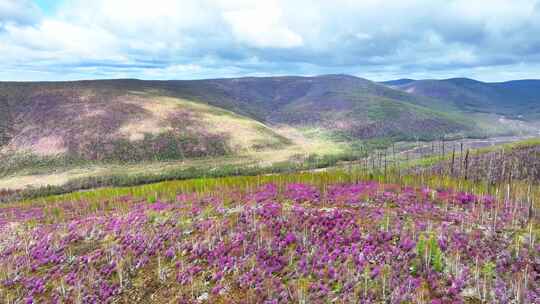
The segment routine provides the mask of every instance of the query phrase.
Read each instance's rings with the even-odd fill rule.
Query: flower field
[[[334,303],[540,303],[540,249],[538,225],[530,214],[530,206],[522,202],[454,190],[381,183],[373,180],[341,183],[263,183],[257,187],[216,189],[212,191],[182,192],[172,198],[125,196],[112,200],[69,200],[57,202],[38,202],[3,206],[0,211],[0,303]]]

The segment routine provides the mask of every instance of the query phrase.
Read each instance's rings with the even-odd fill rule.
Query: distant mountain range
[[[95,160],[124,160],[173,159],[232,154],[244,149],[275,149],[288,144],[289,140],[273,130],[278,125],[301,129],[318,129],[340,140],[351,141],[387,138],[394,140],[434,139],[446,135],[475,136],[512,131],[504,127],[497,127],[497,121],[488,115],[503,115],[510,118],[534,121],[540,118],[540,80],[527,80],[498,83],[487,83],[461,78],[442,80],[421,80],[403,79],[379,83],[348,75],[325,75],[314,77],[275,77],[195,80],[185,81],[147,81],[131,79],[64,82],[0,82],[0,150],[5,154],[25,151],[42,155],[64,154],[79,158]]]
[[[540,119],[540,80],[520,80],[504,82],[488,83],[466,78],[454,78],[442,80],[423,80],[401,79],[381,83],[393,88],[418,96],[428,97],[440,100],[446,102],[455,109],[466,112],[473,112],[494,113],[514,118],[522,118],[532,120]]]

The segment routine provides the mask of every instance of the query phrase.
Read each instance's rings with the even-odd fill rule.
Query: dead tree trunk
[[[467,149],[465,157],[464,172],[464,179],[467,180],[468,178],[468,173],[469,157],[469,149]]]
[[[454,170],[455,154],[455,146],[453,146],[452,154],[451,158],[450,175],[453,176]]]

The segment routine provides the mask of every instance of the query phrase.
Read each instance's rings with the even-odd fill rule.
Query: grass
[[[540,138],[530,138],[532,139],[528,139],[511,143],[507,143],[502,145],[496,146],[488,147],[477,149],[478,154],[479,153],[486,153],[502,149],[504,150],[509,149],[513,149],[532,146],[540,145]]]
[[[497,151],[508,151],[521,148],[540,145],[540,138],[531,138],[529,139],[522,140],[515,142],[507,143],[474,149],[470,150],[471,157],[489,153]],[[429,167],[434,165],[442,161],[446,161],[451,160],[452,154],[451,149],[447,154],[441,155],[441,154],[419,158],[407,163],[403,163],[403,168],[407,168],[419,166],[420,167]],[[454,158],[459,158],[463,155],[459,151],[455,151]]]
[[[3,180],[4,185],[14,184],[35,183],[39,181],[47,181],[50,185],[42,184],[38,187],[27,189],[17,193],[18,198],[37,197],[99,187],[116,186],[131,186],[170,180],[180,180],[244,175],[249,176],[309,170],[339,166],[343,168],[375,172],[388,172],[395,171],[399,175],[418,167],[430,167],[442,161],[450,159],[450,151],[443,155],[438,153],[434,156],[427,156],[416,159],[405,159],[403,155],[396,155],[388,154],[389,141],[379,140],[361,142],[348,149],[338,150],[331,150],[329,145],[324,142],[313,145],[312,151],[316,151],[317,146],[326,147],[327,150],[319,150],[322,154],[304,152],[295,158],[296,149],[258,152],[257,157],[240,159],[236,157],[228,157],[216,159],[203,159],[186,162],[146,163],[127,165],[118,164],[111,167],[89,167],[88,172],[84,169],[75,169],[67,172],[48,175],[46,180],[38,177],[13,177]],[[499,149],[540,143],[540,140],[529,140],[517,143],[502,145]],[[495,148],[482,148],[470,155],[472,156]],[[361,160],[355,164],[346,162]],[[266,157],[268,162],[260,162]],[[372,152],[378,150],[387,152]],[[456,158],[461,157],[456,153]],[[371,156],[365,159],[367,155]]]
[[[491,184],[427,172],[416,174],[404,174],[397,162],[390,166],[372,168],[358,164],[354,166],[317,171],[311,169],[334,165],[350,156],[345,154],[331,158],[312,155],[301,163],[286,162],[267,168],[230,166],[204,172],[197,167],[169,175],[129,177],[111,176],[102,180],[86,181],[93,187],[92,183],[110,183],[115,185],[145,183],[141,185],[121,187],[109,187],[49,196],[45,190],[36,194],[42,196],[2,205],[6,214],[15,213],[19,210],[43,209],[42,223],[32,219],[23,225],[13,226],[23,235],[50,224],[65,222],[73,211],[78,216],[92,218],[102,215],[106,218],[115,214],[127,215],[129,202],[150,210],[142,215],[127,217],[148,221],[146,226],[124,227],[144,236],[148,235],[150,240],[144,248],[151,248],[162,239],[153,238],[155,232],[170,225],[177,227],[170,235],[178,236],[182,242],[196,246],[209,243],[210,252],[223,247],[211,245],[213,240],[233,241],[246,234],[262,220],[240,213],[245,202],[248,207],[251,201],[239,199],[270,183],[276,185],[279,193],[286,193],[293,185],[304,184],[315,186],[316,192],[329,193],[330,185],[356,183],[360,181],[377,181],[380,186],[373,195],[356,198],[366,203],[360,207],[328,204],[316,207],[316,198],[307,206],[324,213],[314,222],[320,230],[305,229],[310,221],[302,218],[289,217],[258,229],[256,235],[248,241],[269,251],[263,240],[273,233],[272,227],[280,227],[279,236],[285,240],[288,235],[281,225],[292,225],[297,228],[294,240],[309,236],[322,239],[320,232],[328,230],[329,214],[340,212],[346,217],[353,213],[357,223],[361,225],[363,236],[376,235],[373,231],[386,235],[392,231],[399,234],[399,243],[405,235],[417,241],[413,248],[416,257],[411,257],[409,265],[401,270],[392,269],[392,263],[367,266],[362,277],[355,278],[359,288],[353,294],[357,299],[366,298],[366,292],[381,292],[382,302],[387,302],[392,272],[401,275],[408,272],[416,277],[431,269],[439,275],[459,275],[458,262],[468,264],[478,290],[471,302],[464,295],[465,303],[475,303],[493,297],[485,291],[493,288],[493,278],[510,273],[496,268],[492,258],[475,262],[473,252],[450,251],[438,240],[447,239],[447,224],[472,237],[485,233],[508,241],[508,255],[522,254],[519,248],[528,248],[532,252],[533,245],[540,235],[540,226],[534,213],[527,218],[527,208],[534,210],[540,206],[540,189],[524,181],[508,183]],[[180,247],[173,263],[166,253],[174,247],[166,245],[150,258],[149,263],[135,274],[124,270],[124,265],[131,265],[130,255],[122,256],[113,271],[112,282],[130,282],[121,297],[133,302],[170,300],[176,290],[181,297],[197,299],[209,294],[207,275],[214,275],[213,268],[185,284],[171,283],[175,269],[182,275],[188,273],[184,268],[191,260],[199,267],[199,259],[187,259]],[[480,195],[490,194],[495,197],[496,205],[471,204],[467,207],[472,217],[459,223],[450,221],[459,209],[453,207],[456,201],[441,202],[434,208],[428,201],[448,192],[441,189],[454,189],[459,199],[462,191]],[[106,258],[119,258],[113,255],[120,242],[112,234],[97,242],[93,240],[94,225],[85,230],[86,239],[76,242],[66,250],[70,256],[91,255],[93,249],[102,248]],[[299,300],[314,292],[308,288],[317,284],[313,276],[298,276],[291,280],[277,272],[268,276],[278,278],[296,290]],[[235,272],[227,272],[226,276],[240,275],[249,269],[261,269],[262,250],[257,255],[245,260],[247,267]],[[153,210],[172,202],[184,201],[178,197],[183,194],[189,198],[180,205],[187,211],[180,213]],[[303,243],[283,249],[287,267],[299,266],[294,259],[302,254],[294,250]],[[278,219],[294,211],[293,200],[278,199],[284,210],[268,219]],[[415,209],[405,206],[396,189],[412,189],[400,193],[419,193],[423,195],[410,199]],[[249,286],[245,291],[233,289],[229,292],[236,298],[258,299]],[[345,265],[336,272],[340,275],[349,275],[348,260],[329,264],[327,269]],[[497,212],[506,211],[501,231],[489,231],[492,223],[495,230]],[[199,205],[190,197],[210,197],[223,204],[223,209],[218,209],[210,199]],[[346,289],[341,282],[329,283],[331,294],[339,294]],[[488,246],[475,239],[466,246],[484,251]],[[418,291],[422,298],[435,297],[429,286]],[[229,254],[235,257],[246,255],[246,245]],[[264,208],[254,208],[260,212],[271,212],[274,202],[270,201]],[[531,140],[506,146],[517,147],[538,143]],[[175,180],[151,183],[153,178],[170,178]],[[349,236],[350,230],[337,230],[338,235]],[[413,210],[421,210],[417,219],[410,217]],[[382,213],[373,211],[369,216],[364,216],[374,206]],[[442,218],[445,218],[443,231],[438,229]],[[50,188],[51,193],[70,189]],[[223,235],[232,231],[239,232],[238,236]],[[427,227],[411,229],[420,222]],[[394,240],[386,245],[402,246]],[[55,287],[65,282],[50,281]],[[337,237],[331,233],[329,241]],[[526,278],[522,286],[529,286]],[[388,255],[392,261],[396,261],[393,255]],[[48,270],[47,265],[38,271]],[[301,187],[302,192],[311,188]],[[98,232],[101,224],[95,224]],[[515,298],[521,298],[519,290]],[[501,244],[495,241],[490,246]]]
[[[280,147],[291,143],[287,139],[279,135],[271,128],[255,120],[240,115],[227,110],[211,106],[203,103],[199,103],[185,99],[159,96],[155,96],[156,104],[175,104],[185,110],[195,113],[200,113],[202,121],[207,127],[207,132],[213,132],[226,133],[229,137],[230,144],[237,151],[249,151],[266,147]]]
[[[85,191],[76,191],[63,187],[50,187],[40,189],[24,194],[28,197],[15,204],[51,203],[69,201],[91,201],[98,202],[106,200],[114,200],[127,196],[138,198],[147,198],[151,197],[169,200],[174,198],[180,193],[187,193],[194,192],[206,194],[211,193],[219,193],[219,189],[239,189],[243,191],[253,189],[263,184],[272,183],[283,185],[296,182],[316,185],[322,189],[328,184],[356,182],[360,180],[372,180],[380,183],[395,184],[417,187],[428,187],[434,189],[453,189],[475,193],[480,195],[489,194],[502,199],[509,198],[517,200],[534,198],[535,204],[540,204],[540,188],[536,187],[532,188],[526,181],[515,181],[511,184],[502,183],[495,185],[443,175],[424,173],[419,175],[413,174],[404,174],[399,170],[392,168],[385,173],[381,170],[364,169],[360,166],[345,168],[337,168],[320,171],[297,171],[301,168],[293,168],[284,163],[282,167],[276,166],[270,169],[263,170],[259,168],[243,169],[232,167],[224,168],[212,172],[208,172],[206,177],[189,178],[198,175],[195,168],[191,171],[179,172],[168,181],[152,182],[152,177],[147,176],[131,177],[111,176],[101,180],[94,180],[93,182],[102,184],[102,188]],[[91,180],[81,179],[77,188],[85,188]],[[330,162],[337,162],[336,158],[325,162],[318,160],[321,166],[326,166]],[[124,184],[129,184],[144,183],[136,186],[120,186]],[[111,183],[116,186],[106,186]],[[317,167],[313,164],[311,168]]]
[[[106,174],[95,176],[83,176],[78,178],[70,179],[65,182],[58,185],[48,185],[36,188],[25,189],[16,193],[15,197],[10,199],[32,198],[45,196],[101,187],[113,186],[117,187],[139,185],[170,180],[182,180],[200,178],[226,177],[229,176],[251,176],[310,170],[334,166],[341,161],[350,161],[355,159],[360,156],[346,153],[341,154],[319,156],[315,154],[310,155],[304,160],[300,162],[295,162],[287,161],[274,163],[268,166],[237,164],[210,166],[206,165],[198,166],[193,166],[182,169],[175,169],[153,173],[144,173],[128,174],[124,173]]]
[[[328,138],[313,137],[305,130],[298,130],[294,128],[280,126],[274,127],[272,137],[267,136],[268,129],[256,123],[251,130],[262,133],[258,137],[243,133],[242,135],[250,140],[252,147],[248,149],[242,149],[230,155],[210,157],[193,158],[177,160],[155,161],[150,160],[137,162],[103,161],[89,161],[78,158],[63,156],[38,156],[31,154],[24,154],[7,157],[0,164],[0,188],[21,189],[28,187],[38,188],[46,185],[59,186],[75,179],[88,178],[103,178],[107,176],[120,175],[124,176],[157,175],[171,176],[180,171],[189,170],[193,167],[198,167],[202,173],[198,176],[204,176],[204,170],[219,170],[219,168],[231,166],[246,167],[258,166],[267,167],[275,165],[280,166],[287,162],[296,163],[301,162],[311,156],[319,158],[351,158],[343,155],[352,155],[357,153],[356,149],[343,142],[336,142]]]

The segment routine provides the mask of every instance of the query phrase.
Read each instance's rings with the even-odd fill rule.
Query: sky
[[[192,79],[255,76],[349,74],[374,80],[467,77],[485,81],[499,81],[540,78],[540,0],[280,0],[34,0],[0,0],[0,81],[25,81],[124,78],[155,79]]]

